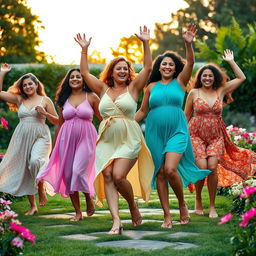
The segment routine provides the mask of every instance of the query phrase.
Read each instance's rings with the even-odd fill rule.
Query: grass
[[[232,254],[232,248],[229,240],[235,227],[231,224],[221,225],[215,225],[220,219],[209,219],[207,216],[209,211],[205,211],[205,216],[198,216],[193,213],[191,215],[192,221],[187,225],[176,225],[166,233],[183,232],[197,232],[201,235],[178,238],[172,238],[162,234],[144,237],[143,239],[172,242],[184,242],[193,243],[200,246],[198,248],[194,248],[179,250],[175,250],[170,247],[166,247],[160,250],[146,251],[108,247],[98,247],[94,244],[100,242],[114,240],[124,240],[131,239],[123,235],[119,236],[110,236],[104,233],[97,240],[91,241],[83,241],[63,239],[59,236],[74,234],[86,234],[94,232],[107,232],[111,227],[112,223],[110,213],[103,216],[86,218],[82,221],[74,223],[70,223],[68,219],[48,219],[39,217],[39,215],[48,214],[67,213],[74,212],[73,208],[69,199],[57,195],[49,198],[48,204],[44,207],[40,207],[38,215],[32,216],[26,216],[23,214],[28,208],[28,203],[26,198],[16,202],[12,206],[12,210],[16,211],[19,215],[18,219],[36,235],[37,239],[35,245],[26,244],[25,248],[24,255],[29,256],[49,256],[57,256],[61,255],[70,256],[78,256],[93,255],[97,256],[106,255],[119,256],[123,255],[132,256],[132,255],[141,256],[165,255],[186,256],[196,255],[201,256],[228,256]],[[220,216],[225,215],[230,210],[232,201],[227,197],[217,196],[216,202],[218,212]],[[164,231],[160,227],[160,223],[147,223],[135,228],[130,224],[124,224],[124,230],[131,230]],[[161,208],[160,202],[152,202],[147,205],[140,203],[138,207],[145,208]],[[208,206],[208,198],[207,189],[203,189],[204,207]],[[194,197],[188,197],[187,201],[189,209],[193,209],[194,205]],[[162,220],[163,216],[160,215],[156,216],[145,216],[144,219],[157,219]],[[177,201],[170,201],[170,207],[173,209],[178,209]],[[124,200],[120,200],[120,208],[127,209],[127,205]],[[67,225],[70,224],[73,226],[57,228],[51,227],[53,225]],[[121,213],[121,219],[130,219],[130,215]],[[152,193],[150,200],[158,199],[157,193]],[[81,195],[81,201],[84,212],[85,210],[84,201]],[[173,219],[178,220],[180,216],[173,214]],[[191,195],[186,189],[186,195]],[[106,206],[102,209],[107,209]]]

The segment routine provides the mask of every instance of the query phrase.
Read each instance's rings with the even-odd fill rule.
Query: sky
[[[183,0],[157,0],[155,1],[145,0],[56,0],[27,0],[27,4],[31,9],[33,14],[37,15],[46,29],[39,30],[39,38],[42,42],[39,49],[43,51],[47,54],[53,56],[55,61],[61,64],[78,64],[80,59],[80,46],[74,40],[74,36],[78,33],[84,33],[89,37],[93,37],[89,49],[89,54],[94,50],[99,50],[106,59],[111,60],[111,47],[115,49],[119,44],[121,37],[129,37],[135,33],[139,33],[139,27],[145,25],[151,30],[151,37],[153,37],[154,27],[154,23],[162,23],[170,21],[171,13],[187,5]]]

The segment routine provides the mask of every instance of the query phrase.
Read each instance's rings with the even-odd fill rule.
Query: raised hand
[[[187,26],[187,30],[182,29],[182,36],[183,40],[187,43],[192,43],[192,42],[196,35],[198,31],[196,28],[196,25],[192,24],[190,24]]]
[[[227,62],[235,60],[234,59],[233,51],[229,50],[231,49],[227,49],[225,50],[224,51],[224,56],[222,56],[223,60]]]
[[[88,48],[91,42],[91,36],[88,41],[87,39],[86,41],[86,36],[84,33],[82,37],[80,33],[78,33],[74,39],[81,47],[82,48]]]
[[[150,31],[144,24],[143,28],[143,30],[141,26],[140,29],[140,35],[139,35],[135,33],[136,36],[142,41],[148,41],[150,38]]]
[[[12,68],[6,63],[2,64],[1,67],[0,72],[5,74],[9,72]]]

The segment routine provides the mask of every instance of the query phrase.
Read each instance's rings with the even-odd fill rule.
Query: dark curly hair
[[[59,107],[63,107],[63,106],[70,95],[72,91],[72,89],[69,84],[70,77],[72,72],[77,71],[81,74],[80,69],[76,68],[75,68],[68,71],[65,76],[59,84],[56,91],[56,103]],[[83,91],[88,92],[92,92],[83,79]]]
[[[171,51],[167,51],[162,54],[163,55],[158,55],[155,59],[153,64],[153,68],[147,84],[151,84],[149,83],[160,81],[162,77],[161,78],[161,74],[159,70],[161,62],[162,62],[165,57],[170,57],[174,61],[176,70],[173,78],[177,78],[177,77],[183,69],[185,64],[184,60],[178,53]]]
[[[205,70],[207,69],[211,70],[214,76],[214,82],[212,86],[214,90],[216,90],[220,87],[224,85],[226,82],[230,80],[230,79],[227,75],[220,67],[213,63],[209,63],[197,70],[195,77],[193,80],[191,88],[200,88],[202,87],[201,78],[202,75]],[[230,103],[233,102],[232,94],[231,93],[227,93],[224,97],[223,101],[225,105]]]

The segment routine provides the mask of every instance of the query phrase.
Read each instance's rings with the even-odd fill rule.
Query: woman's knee
[[[105,171],[101,172],[103,173],[104,180],[106,183],[113,182],[113,176],[111,172],[109,171]]]
[[[164,169],[164,173],[165,177],[171,178],[175,176],[177,173],[177,168],[176,168],[172,166],[165,166]]]

